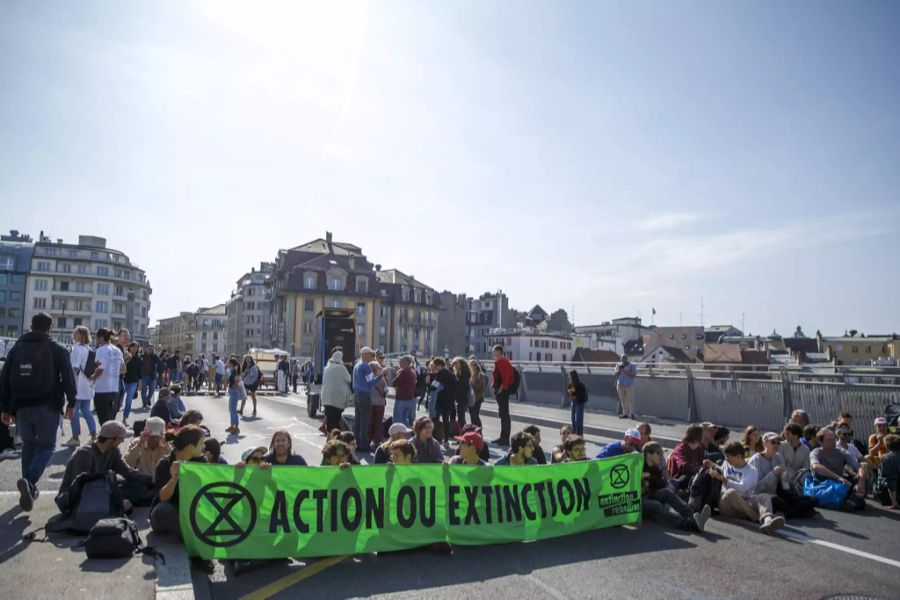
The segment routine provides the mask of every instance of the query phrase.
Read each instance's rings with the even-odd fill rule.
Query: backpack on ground
[[[87,534],[100,519],[124,516],[124,503],[116,474],[112,472],[99,474],[82,474],[76,477],[70,489],[57,495],[55,500],[61,514],[50,519],[47,526],[47,532],[60,531],[83,535]]]
[[[164,565],[166,560],[163,555],[151,547],[145,547],[140,537],[136,524],[130,519],[122,517],[100,519],[91,529],[84,543],[84,548],[88,558],[95,559],[128,558],[137,554],[148,554],[160,557]]]
[[[15,347],[15,360],[11,366],[10,373],[10,380],[13,396],[19,399],[34,399],[44,397],[53,392],[58,379],[53,359],[53,342],[47,339],[33,341],[19,342]]]

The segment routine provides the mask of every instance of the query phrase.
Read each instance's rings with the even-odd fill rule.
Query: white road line
[[[780,530],[779,534],[801,541],[819,545],[878,562],[898,568],[900,568],[900,561],[894,560],[837,544],[815,538],[805,534],[787,530]]]
[[[537,585],[551,596],[557,600],[567,600],[566,596],[562,595],[556,590],[546,584],[540,580],[532,574],[529,574],[524,577]]]

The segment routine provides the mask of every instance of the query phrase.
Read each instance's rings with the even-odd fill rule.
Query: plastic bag
[[[818,482],[810,475],[803,482],[802,491],[803,495],[817,500],[820,506],[833,509],[840,508],[841,504],[848,496],[850,489],[846,484],[835,480],[826,480]]]

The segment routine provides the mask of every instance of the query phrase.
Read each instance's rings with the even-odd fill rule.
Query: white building
[[[620,355],[626,352],[625,345],[629,342],[641,340],[643,334],[647,331],[649,327],[643,326],[639,317],[626,317],[604,322],[598,325],[576,326],[575,331],[579,337],[577,345],[594,350],[606,350]]]
[[[198,309],[195,315],[193,337],[194,343],[193,356],[217,354],[221,356],[226,356],[226,326],[225,303],[212,307]]]
[[[504,348],[507,358],[514,361],[531,362],[567,362],[571,360],[575,350],[575,346],[572,339],[561,334],[540,332],[532,328],[525,328],[521,329],[498,329],[490,332],[488,338],[489,348],[500,343]]]
[[[270,332],[271,298],[271,290],[267,288],[267,281],[274,272],[275,264],[263,262],[258,270],[254,268],[240,278],[230,300],[225,305],[226,323],[226,339],[225,352],[243,355],[253,348],[269,348],[273,346]]]
[[[135,340],[144,343],[149,341],[149,316],[151,287],[144,271],[132,263],[124,253],[106,247],[106,239],[94,236],[79,236],[79,244],[66,244],[60,239],[54,242],[42,235],[36,244],[26,285],[24,323],[29,323],[34,314],[44,311],[53,317],[54,338],[64,343],[70,343],[74,326],[85,325],[94,333],[98,328],[128,329]]]

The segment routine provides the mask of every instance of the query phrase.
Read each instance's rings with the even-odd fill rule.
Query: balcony
[[[86,288],[83,290],[78,290],[70,288],[68,289],[62,289],[59,284],[55,284],[52,291],[57,295],[61,295],[70,296],[81,298],[91,297],[93,294],[92,288]]]

